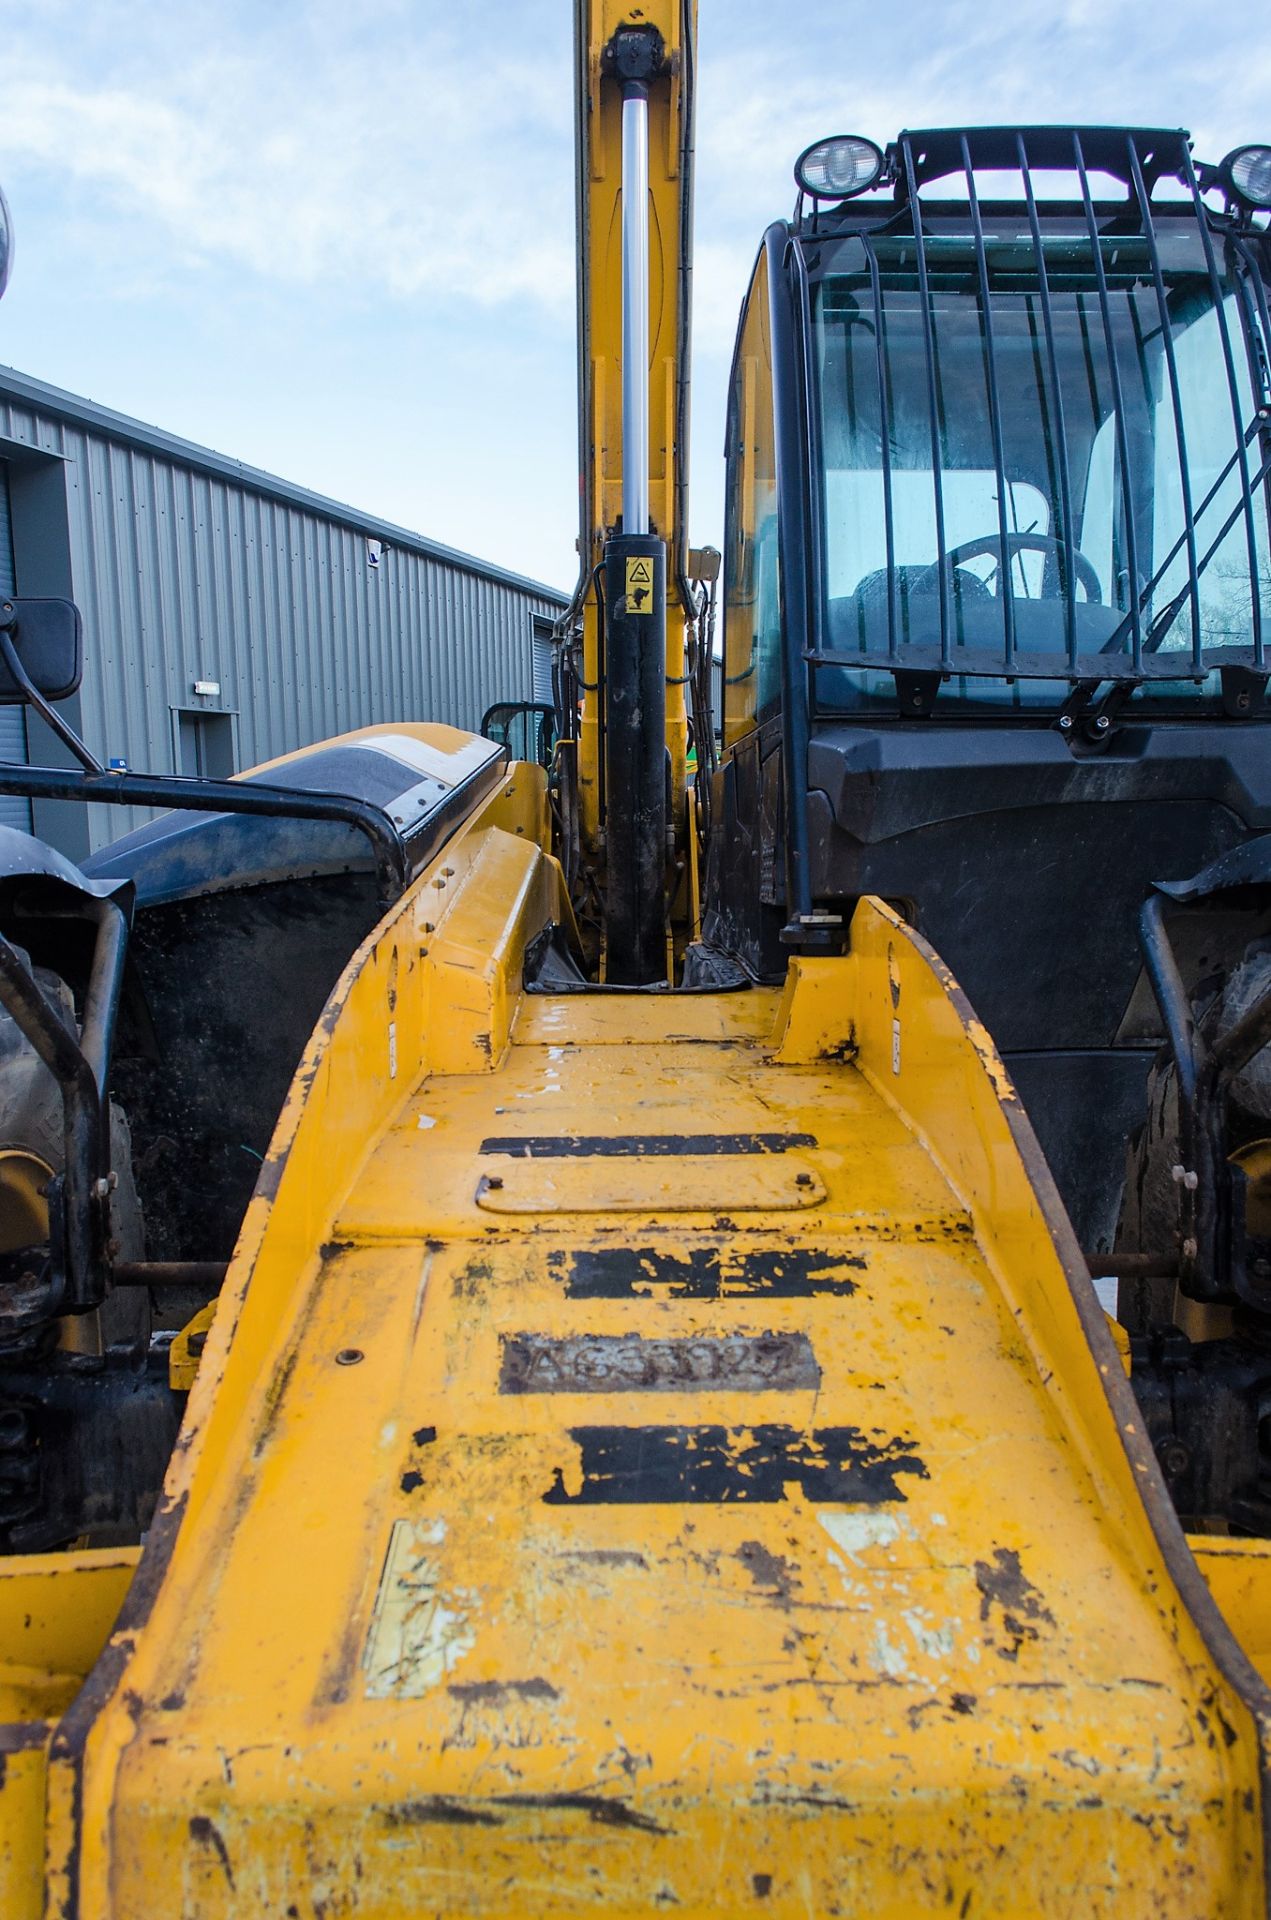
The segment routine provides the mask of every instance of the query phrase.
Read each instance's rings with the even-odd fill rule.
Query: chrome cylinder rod
[[[649,246],[648,191],[648,91],[644,83],[637,81],[625,84],[622,105],[622,312],[623,488],[622,527],[624,534],[645,535],[649,530]]]

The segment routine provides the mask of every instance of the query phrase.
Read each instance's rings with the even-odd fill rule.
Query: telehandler
[[[0,769],[0,790],[166,809],[80,869],[24,835],[0,843],[0,1529],[0,1910],[18,1920],[466,1915],[1251,1915],[1267,1913],[1271,1691],[1271,773],[1268,769],[1271,147],[1244,145],[1210,166],[1177,129],[1020,127],[830,136],[799,156],[794,217],[766,229],[742,310],[730,390],[720,738],[710,713],[717,555],[688,549],[685,519],[695,24],[693,0],[577,0],[581,569],[555,648],[554,711],[499,709],[485,739],[412,723],[369,729],[223,784],[100,770]],[[73,607],[0,603],[0,691],[59,721],[82,645]],[[546,768],[500,744],[518,732],[547,746]]]

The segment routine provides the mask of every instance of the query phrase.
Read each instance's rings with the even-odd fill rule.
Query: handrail
[[[368,839],[374,856],[381,904],[387,905],[401,894],[410,875],[404,837],[378,806],[352,796],[323,794],[254,781],[225,781],[119,771],[92,773],[45,767],[0,765],[0,793],[47,800],[66,800],[125,806],[147,806],[204,813],[230,813],[324,821],[351,825]]]

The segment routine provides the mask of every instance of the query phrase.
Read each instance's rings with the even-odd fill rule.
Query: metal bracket
[[[893,674],[902,717],[911,718],[927,718],[932,713],[943,675],[937,671],[894,669]]]
[[[849,930],[847,921],[842,914],[829,910],[814,910],[795,916],[782,928],[779,937],[782,945],[804,953],[833,956],[847,952]]]
[[[1268,680],[1267,674],[1246,667],[1233,665],[1220,667],[1222,708],[1225,714],[1233,718],[1251,718],[1263,711]]]
[[[648,82],[664,71],[666,64],[665,44],[659,29],[650,25],[624,25],[616,30],[603,51],[602,63],[606,71],[621,82]]]
[[[1079,727],[1091,713],[1093,697],[1099,685],[1099,681],[1081,680],[1073,684],[1061,708],[1056,721],[1057,729],[1071,746],[1078,736]]]
[[[1071,749],[1077,754],[1103,751],[1114,736],[1114,721],[1135,691],[1134,682],[1113,682],[1103,700],[1096,702],[1094,697],[1100,683],[1092,679],[1075,683],[1062,707],[1056,725]]]
[[[1114,724],[1122,709],[1126,706],[1136,690],[1134,682],[1119,681],[1113,684],[1104,698],[1095,709],[1084,728],[1088,746],[1100,750],[1108,745],[1114,733]]]

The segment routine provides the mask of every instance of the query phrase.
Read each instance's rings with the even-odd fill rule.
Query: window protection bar
[[[1194,669],[1182,677],[1171,655],[1161,656],[1156,650],[1189,593],[1186,585],[1154,619],[1145,640],[1143,659],[1137,679],[1193,677]],[[979,649],[959,652],[958,671],[1002,674],[1002,656]],[[1238,501],[1197,563],[1198,573],[1203,574],[1245,509]],[[1057,677],[1058,667],[1052,656],[1016,655],[1016,669],[1035,677]],[[1180,534],[1138,597],[1144,607],[1185,543],[1186,532]],[[808,655],[827,664],[858,666],[887,666],[881,659],[839,650]],[[1212,504],[1239,459],[1239,449],[1230,456],[1201,501],[1196,515],[1199,520]],[[1217,664],[1237,664],[1244,648],[1210,649],[1210,655],[1221,654],[1222,658],[1202,659],[1202,676]],[[1133,616],[1128,613],[1102,646],[1103,657],[1117,654]],[[1271,452],[1251,479],[1253,490],[1271,484]],[[1093,668],[1093,678],[1125,678],[1096,655],[1099,664]],[[1252,421],[1244,436],[1245,445],[1260,433],[1261,416]],[[1082,661],[1080,677],[1091,677],[1091,658]]]
[[[977,275],[981,300],[981,329],[991,436],[996,478],[997,507],[1001,553],[998,580],[1004,631],[1004,662],[1008,673],[1015,655],[1014,564],[1007,513],[1008,482],[1007,478],[993,327],[991,291],[980,206],[975,184],[974,169],[966,136],[961,137],[960,147],[967,188]]]
[[[1255,348],[1258,363],[1257,382],[1264,427],[1271,418],[1271,309],[1268,304],[1266,287],[1257,265],[1243,240],[1233,237],[1233,252],[1241,268],[1240,280],[1247,293],[1252,293],[1258,323],[1251,345]]]
[[[1187,595],[1185,586],[1154,619],[1148,637],[1149,649],[1154,651],[1168,630]],[[1198,572],[1203,573],[1221,547],[1241,516],[1246,502],[1240,501],[1231,509],[1215,537],[1198,562]],[[1265,483],[1271,474],[1271,455],[1257,473],[1252,483],[1254,487]],[[1153,578],[1158,583],[1164,570],[1163,566]],[[1235,456],[1227,464],[1227,472],[1235,463]],[[1175,544],[1174,553],[1182,543],[1181,538]],[[1218,489],[1214,486],[1206,502]],[[1245,448],[1242,440],[1241,452]]]
[[[1054,413],[1054,432],[1048,437],[1055,447],[1063,553],[1063,577],[1061,584],[1065,607],[1065,637],[1068,666],[1074,673],[1077,667],[1076,574],[1076,551],[1070,467],[1067,454],[1067,429],[1059,365],[1054,316],[1037,203],[1028,159],[1025,138],[1022,133],[1016,135],[1016,152],[1021,175],[1038,278],[1038,288]]]
[[[1257,540],[1241,403],[1222,281],[1218,271],[1216,252],[1207,213],[1190,153],[1186,148],[1183,155],[1184,179],[1190,190],[1202,239],[1213,302],[1219,328],[1233,422],[1238,441],[1249,566],[1254,664],[1259,670],[1265,662],[1262,622],[1261,594],[1259,589]]]
[[[1182,398],[1172,326],[1151,206],[1135,141],[1131,136],[1127,141],[1132,182],[1147,243],[1161,328],[1162,346],[1166,365],[1180,469],[1183,514],[1189,573],[1188,586],[1192,609],[1192,643],[1193,665],[1198,674],[1203,672],[1203,651],[1195,519],[1192,500],[1190,466],[1187,451]]]
[[[874,315],[877,374],[879,389],[880,432],[884,503],[884,529],[888,600],[888,666],[902,665],[899,647],[898,586],[895,557],[895,533],[891,454],[892,425],[891,420],[889,371],[887,365],[884,311],[879,263],[870,236],[860,234],[868,267]]]
[[[910,146],[914,164],[905,173],[910,192],[963,171],[962,143],[968,143],[976,169],[998,172],[1009,171],[1016,165],[1016,138],[1024,135],[1034,169],[1067,172],[1072,170],[1071,130],[1049,124],[1015,129],[1001,126],[957,129],[906,129],[898,138]],[[1162,178],[1182,175],[1179,171],[1189,135],[1176,128],[1135,128],[1133,136],[1144,163],[1150,190]],[[1079,130],[1088,168],[1121,181],[1128,189],[1131,184],[1126,162],[1124,127],[1083,127]]]
[[[951,666],[950,586],[945,529],[939,396],[934,327],[922,220],[918,194],[914,154],[910,139],[902,134],[901,143],[903,165],[909,194],[923,324],[929,407],[938,577],[937,581],[940,628],[940,668],[946,672]]]
[[[1139,595],[1140,606],[1146,606],[1185,543],[1185,529],[1176,539]],[[1196,514],[1197,522],[1213,503],[1239,460],[1241,451],[1238,447],[1228,458],[1202,499]],[[1202,573],[1243,510],[1239,502],[1230,514],[1220,534],[1197,564],[1197,573]],[[1128,613],[1104,644],[1102,651],[1106,654],[1116,651],[1123,640],[1131,617]],[[1170,622],[1163,628],[1158,615],[1151,626],[1156,639],[1146,650],[1154,651]],[[1243,435],[1243,445],[1259,433],[1259,421],[1255,418]],[[1171,622],[1187,593],[1185,589],[1172,603]],[[1270,461],[1263,466],[1253,485],[1265,479],[1271,466]],[[1202,655],[1201,673],[1208,670]]]
[[[1237,282],[1242,294],[1251,377],[1258,394],[1257,422],[1263,454],[1271,453],[1271,309],[1262,275],[1244,240],[1234,236],[1231,243],[1232,252],[1238,267]],[[1271,479],[1263,482],[1262,497],[1269,542],[1271,544]]]
[[[1238,234],[1228,239],[1248,273],[1240,311],[1260,407],[1251,427],[1242,422],[1232,326],[1209,213],[1199,193],[1184,134],[1112,129],[1022,129],[902,135],[894,148],[899,206],[880,222],[850,235],[861,244],[874,320],[886,574],[886,651],[835,644],[825,630],[822,592],[806,610],[806,681],[791,657],[788,677],[799,677],[799,706],[815,710],[815,669],[819,664],[922,673],[1116,680],[1201,679],[1221,663],[1266,668],[1253,494],[1263,486],[1271,510],[1271,460],[1254,473],[1249,444],[1268,434],[1268,295],[1261,267]],[[962,174],[982,313],[981,335],[1000,545],[1003,648],[995,655],[961,626],[950,559],[938,312],[940,280],[919,200],[920,182],[949,172]],[[1038,404],[1045,419],[1064,636],[1063,652],[1020,642],[1019,598],[1012,566],[1000,313],[992,310],[993,252],[974,173],[988,164],[1016,169],[1022,184],[1034,283],[1025,287]],[[1108,637],[1082,644],[1075,483],[1069,449],[1055,284],[1034,177],[1037,166],[1067,166],[1078,182],[1081,200],[1069,207],[1084,224],[1090,255],[1070,288],[1095,419],[1114,413],[1113,580],[1129,578],[1127,597]],[[895,400],[888,357],[885,263],[878,242],[888,234],[901,245],[902,284],[916,285],[929,422],[936,559],[928,582],[939,618],[939,644],[905,646],[907,600],[899,567],[893,435]],[[1189,455],[1187,418],[1161,238],[1165,216],[1151,206],[1158,181],[1175,175],[1189,187],[1220,336],[1238,446],[1198,505]],[[1150,534],[1142,501],[1137,512],[1131,448],[1139,458],[1138,394],[1128,387],[1117,302],[1126,271],[1118,255],[1128,241],[1136,253],[1126,284],[1150,290],[1159,321],[1178,467],[1182,531],[1149,579],[1140,579],[1140,548]],[[1205,646],[1199,580],[1241,516],[1246,526],[1253,600],[1252,647],[1238,635]],[[817,435],[807,266],[795,243],[805,342],[801,374],[813,441]],[[1201,523],[1238,465],[1243,495],[1218,536],[1205,545]],[[1092,197],[1091,167],[1125,180],[1128,198],[1109,226],[1110,208]],[[1153,595],[1184,552],[1187,580],[1165,610],[1152,611]],[[1161,648],[1184,608],[1190,612],[1190,646]],[[1146,384],[1144,329],[1136,306],[1130,315]],[[810,559],[824,524],[814,510],[807,531]],[[904,255],[913,234],[913,282]],[[813,459],[813,493],[823,478]]]
[[[1142,658],[1142,624],[1139,588],[1137,532],[1123,393],[1106,275],[1100,243],[1100,235],[1080,133],[1073,130],[1073,154],[1091,246],[1092,260],[1105,339],[1114,410],[1117,459],[1120,469],[1123,511],[1125,518],[1125,546],[1129,583],[1133,669],[1140,671]]]

